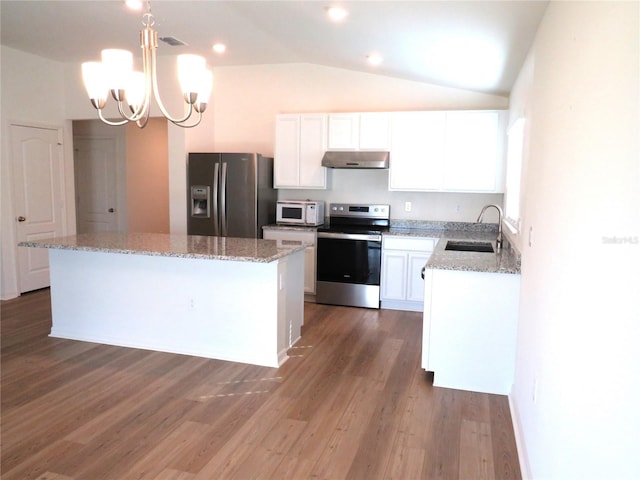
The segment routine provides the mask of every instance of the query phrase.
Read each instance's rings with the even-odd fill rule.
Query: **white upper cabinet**
[[[390,114],[382,112],[380,113],[361,113],[359,124],[359,150],[365,150],[386,151],[390,149]]]
[[[321,166],[321,161],[326,149],[327,137],[327,114],[283,114],[276,117],[276,135],[274,152],[274,188],[291,188],[326,189],[326,168]]]
[[[374,151],[381,150],[385,151],[390,149],[390,114],[382,112],[375,112],[371,113],[357,113],[329,114],[328,150],[370,150]]]
[[[504,191],[504,178],[505,111],[443,111],[421,112],[399,112],[392,114],[392,133],[389,184],[389,190],[412,191],[447,191],[501,193]]]
[[[446,125],[444,175],[443,190],[450,191],[504,192],[504,148],[505,134],[499,111],[462,111],[460,112],[447,112]]]
[[[392,130],[389,181],[389,190],[436,191],[441,191],[443,183],[445,123],[445,112],[398,112],[392,114]]]

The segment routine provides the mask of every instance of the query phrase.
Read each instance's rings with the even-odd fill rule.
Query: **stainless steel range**
[[[382,234],[389,226],[389,205],[354,204],[337,204],[331,203],[329,209],[329,223],[318,228],[317,241],[317,273],[316,302],[320,303],[372,308],[379,308]]]

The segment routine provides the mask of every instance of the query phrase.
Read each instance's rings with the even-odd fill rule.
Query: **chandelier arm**
[[[131,116],[128,115],[123,107],[123,102],[118,100],[117,104],[118,110],[122,118],[129,122],[137,121],[137,118],[135,118],[135,115]]]
[[[162,113],[168,120],[177,125],[182,126],[181,124],[187,121],[191,116],[193,112],[193,105],[189,103],[189,110],[185,116],[181,119],[177,119],[171,116],[165,108],[160,96],[158,86],[157,80],[156,61],[156,55],[155,50],[151,50],[151,74],[153,87],[153,91],[155,98],[156,102]]]
[[[192,128],[200,124],[200,123],[202,119],[202,114],[201,112],[197,112],[198,114],[198,118],[196,122],[192,124],[188,125],[187,126],[184,122],[178,123],[173,121],[169,119],[169,121],[170,121],[176,125],[183,128]]]
[[[121,116],[128,121],[137,123],[146,117],[148,118],[149,112],[151,82],[149,81],[148,66],[148,54],[147,49],[143,44],[143,73],[145,77],[144,99],[134,112],[132,108],[132,114],[130,115],[126,113],[126,109],[123,105],[125,101],[121,100],[117,101],[118,110]],[[144,123],[146,126],[146,121]]]
[[[116,122],[110,121],[105,118],[102,113],[102,109],[98,109],[98,116],[101,121],[109,125],[114,126],[119,126],[124,125],[129,122],[126,119],[118,122]]]
[[[149,119],[149,115],[147,114],[145,117],[137,121],[136,122],[136,123],[139,128],[143,128],[146,126]]]

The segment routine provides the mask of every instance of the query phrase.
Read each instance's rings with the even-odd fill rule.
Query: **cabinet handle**
[[[23,216],[19,216],[17,219],[18,222],[22,222],[26,221],[26,218]]]
[[[421,272],[421,277],[424,281],[425,277],[425,271],[426,265],[422,267]]]
[[[114,208],[109,208],[108,211],[110,213],[114,213],[115,209],[114,211]]]

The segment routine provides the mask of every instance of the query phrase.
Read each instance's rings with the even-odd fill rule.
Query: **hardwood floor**
[[[51,322],[49,290],[42,290],[2,303],[1,337],[2,341],[2,437],[1,474],[3,480],[136,479],[295,479],[316,478],[339,479],[521,479],[508,404],[506,397],[432,387],[427,374],[420,367],[421,337],[421,314],[306,304],[304,336],[290,352],[291,357],[280,370],[186,356],[51,338],[47,337]]]

